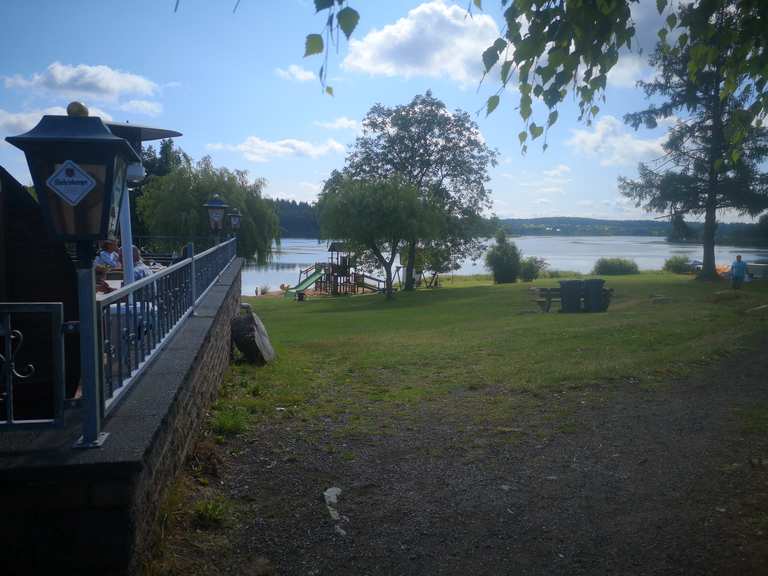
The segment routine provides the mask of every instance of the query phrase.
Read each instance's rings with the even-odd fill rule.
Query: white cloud
[[[241,152],[248,161],[259,163],[263,163],[279,157],[299,156],[317,158],[333,152],[342,153],[345,149],[343,145],[333,139],[328,139],[323,143],[315,144],[307,141],[296,139],[286,139],[275,141],[268,141],[254,136],[250,136],[240,144],[233,145],[218,143],[208,144],[207,148],[213,150],[229,150]]]
[[[322,190],[323,186],[321,183],[302,181],[304,182],[299,182],[298,186],[303,190],[311,193],[316,194]]]
[[[313,80],[316,78],[315,74],[311,71],[305,69],[298,65],[292,64],[287,69],[277,68],[276,67],[275,72],[280,78],[301,82],[305,82]]]
[[[571,172],[570,166],[563,164],[558,164],[555,168],[548,170],[543,171],[543,173],[546,177],[555,178],[562,178],[567,174]]]
[[[6,88],[22,88],[47,91],[72,97],[82,97],[113,101],[126,94],[134,94],[148,96],[154,94],[158,88],[157,84],[139,75],[117,70],[105,65],[93,65],[79,64],[75,66],[53,62],[43,73],[36,73],[28,78],[17,75],[10,77],[4,77],[4,84]]]
[[[329,122],[325,122],[315,121],[314,124],[327,129],[338,130],[346,129],[353,130],[358,130],[360,127],[359,123],[355,120],[342,116],[335,119]]]
[[[640,161],[660,156],[664,153],[662,146],[666,139],[666,135],[652,139],[644,139],[636,137],[627,131],[625,126],[615,117],[607,115],[598,120],[590,129],[572,129],[572,137],[565,143],[578,153],[591,157],[599,157],[601,166],[622,165],[630,165]]]
[[[481,54],[500,35],[497,26],[491,16],[476,14],[472,17],[467,16],[466,8],[455,5],[447,6],[443,0],[435,0],[421,4],[408,12],[407,16],[379,30],[373,30],[360,40],[354,39],[350,41],[348,54],[341,65],[347,70],[367,73],[371,75],[412,77],[416,76],[447,77],[464,86],[474,83],[482,76]]]
[[[25,112],[17,112],[15,113],[0,109],[0,133],[4,135],[16,135],[27,131],[31,129],[39,122],[43,115],[66,115],[66,110],[61,107],[52,107],[44,109],[36,110]],[[97,116],[106,121],[112,121],[112,116],[104,111],[94,107],[89,107],[90,116]]]
[[[145,100],[130,100],[120,105],[120,110],[150,116],[157,116],[161,114],[163,109],[162,104],[158,102]]]
[[[648,81],[654,77],[654,69],[646,63],[646,59],[642,56],[637,54],[622,54],[617,63],[608,73],[607,78],[608,83],[614,86],[625,88],[635,88],[638,80]]]

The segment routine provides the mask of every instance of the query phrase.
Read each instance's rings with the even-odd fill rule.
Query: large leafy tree
[[[137,210],[152,236],[174,236],[186,239],[209,236],[208,214],[203,204],[217,192],[230,207],[239,209],[242,215],[238,239],[238,252],[247,257],[255,257],[261,262],[265,261],[270,253],[272,242],[279,234],[278,220],[271,202],[262,198],[262,190],[266,183],[263,179],[249,180],[247,172],[214,167],[208,156],[197,163],[184,162],[163,176],[150,178],[137,201]]]
[[[730,41],[731,32],[738,34],[739,21],[731,10],[723,9],[717,15],[714,24],[716,32],[711,39],[711,48],[718,56],[692,76],[690,72],[694,48],[687,45],[671,47],[661,42],[651,59],[658,72],[655,80],[639,83],[653,103],[643,110],[625,116],[625,120],[637,129],[641,124],[654,129],[660,119],[670,118],[679,113],[686,114],[685,118],[677,121],[664,145],[665,156],[653,165],[640,163],[638,180],[620,179],[620,192],[648,210],[679,215],[687,214],[704,215],[702,277],[716,277],[714,251],[718,210],[726,209],[755,216],[768,207],[768,177],[759,170],[768,152],[768,142],[765,129],[755,125],[748,107],[751,96],[750,90],[729,90],[723,68],[736,48]],[[688,18],[692,7],[680,10],[684,18]],[[742,85],[748,79],[737,77],[737,85]]]
[[[721,91],[726,95],[735,92],[749,95],[745,109],[752,118],[763,118],[768,109],[768,3],[764,0],[697,0],[692,2],[663,0],[499,0],[503,11],[502,34],[480,57],[487,73],[499,71],[498,91],[487,100],[487,111],[493,112],[508,84],[516,80],[519,102],[518,110],[526,128],[517,135],[524,148],[528,139],[540,137],[558,119],[558,107],[571,90],[580,106],[581,116],[588,121],[599,113],[599,103],[604,97],[608,73],[618,61],[621,52],[634,49],[637,32],[631,8],[649,4],[666,17],[664,26],[657,31],[661,41],[690,49],[689,72],[695,80],[697,73],[718,61],[723,80]],[[322,34],[308,34],[305,45],[305,56],[325,53],[325,60],[318,76],[329,93],[334,93],[325,83],[328,69],[328,53],[343,35],[350,38],[361,17],[348,0],[314,0],[314,10],[324,15]],[[732,30],[716,30],[717,14],[729,10],[735,24]],[[549,110],[547,117],[536,122],[533,117],[533,100],[541,100]],[[720,54],[712,40],[717,36],[731,47],[726,55]],[[472,0],[468,10],[483,8],[483,0]],[[742,130],[735,130],[729,137],[735,141],[743,136]]]
[[[362,262],[371,260],[385,272],[385,283],[387,298],[393,298],[393,280],[392,267],[395,259],[407,241],[414,237],[429,237],[434,228],[435,216],[429,205],[423,202],[416,187],[397,176],[376,180],[365,180],[342,177],[337,173],[335,178],[329,180],[319,198],[318,205],[322,236],[327,239],[343,240]]]
[[[486,187],[489,166],[495,165],[497,153],[486,145],[476,125],[465,111],[448,111],[443,102],[428,93],[416,96],[409,104],[392,107],[375,104],[363,120],[363,133],[357,139],[347,159],[343,174],[354,179],[380,181],[396,176],[415,188],[422,202],[431,206],[433,210],[441,215],[441,228],[430,241],[416,234],[408,239],[405,281],[406,289],[413,289],[415,256],[418,246],[446,255],[448,260],[476,254],[480,248],[479,237],[482,211],[490,207],[489,191]]]

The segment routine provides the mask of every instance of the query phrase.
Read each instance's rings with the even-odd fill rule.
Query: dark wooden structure
[[[78,321],[77,283],[75,267],[67,254],[64,244],[51,238],[43,220],[39,205],[23,185],[0,166],[0,302],[63,302],[64,321]],[[18,389],[14,396],[15,411],[19,418],[45,418],[53,402],[51,381],[54,369],[51,358],[38,352],[50,349],[51,337],[45,324],[40,318],[31,313],[27,318],[18,318],[15,326],[24,334],[24,343],[14,361],[22,366],[32,362],[36,369],[34,376]],[[80,372],[79,338],[75,336],[65,338],[65,376],[66,398],[74,397],[79,384]]]
[[[297,296],[309,287],[306,286],[308,280],[315,278],[314,285],[315,292],[332,295],[348,295],[369,292],[379,292],[384,289],[385,281],[357,270],[354,256],[346,245],[340,242],[331,242],[328,249],[329,257],[327,262],[316,263],[301,271],[296,290]]]

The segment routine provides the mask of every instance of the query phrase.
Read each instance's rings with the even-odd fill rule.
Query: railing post
[[[194,246],[194,242],[189,242],[187,246],[189,250],[189,257],[192,259],[190,264],[191,276],[191,297],[192,308],[194,311],[197,296],[196,283],[195,257]]]
[[[77,270],[78,288],[78,299],[80,322],[80,342],[81,376],[83,403],[83,435],[74,446],[78,448],[91,448],[101,446],[109,434],[101,432],[102,392],[98,376],[100,372],[98,364],[99,358],[96,338],[98,334],[95,295],[95,282],[89,243],[78,245],[78,266]]]

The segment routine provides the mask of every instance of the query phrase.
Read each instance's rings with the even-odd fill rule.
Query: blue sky
[[[209,154],[216,165],[248,170],[251,175],[268,179],[267,196],[311,201],[332,169],[341,168],[364,115],[373,104],[400,105],[429,89],[451,109],[461,108],[474,114],[495,89],[495,75],[478,89],[482,50],[496,38],[501,17],[499,0],[485,0],[486,12],[466,18],[466,0],[458,4],[445,0],[352,2],[363,16],[350,44],[344,42],[331,59],[329,78],[336,96],[324,96],[315,75],[322,62],[320,57],[302,58],[305,34],[321,31],[323,22],[308,0],[243,0],[233,15],[234,0],[182,0],[178,13],[172,11],[176,0],[67,0],[4,0],[0,5],[0,22],[5,23],[0,46],[0,138],[30,129],[43,113],[60,113],[69,101],[79,98],[94,112],[114,119],[175,129],[185,134],[176,142],[195,159]],[[507,92],[495,113],[474,116],[487,143],[500,151],[501,163],[491,171],[495,214],[506,218],[560,215],[618,218],[648,217],[617,194],[617,175],[635,176],[637,161],[658,157],[665,130],[635,132],[621,123],[622,114],[644,106],[642,94],[632,86],[635,79],[649,76],[641,55],[625,53],[610,78],[606,102],[592,127],[577,122],[577,107],[569,96],[560,111],[560,120],[550,132],[547,152],[537,140],[522,157],[516,135],[522,128],[515,91]],[[656,32],[655,2],[643,1],[634,14],[646,53]],[[0,145],[0,163],[20,180],[30,182],[23,154],[3,141]]]

